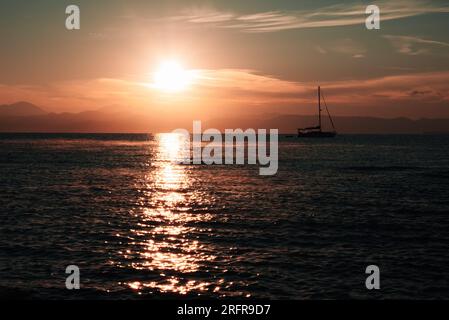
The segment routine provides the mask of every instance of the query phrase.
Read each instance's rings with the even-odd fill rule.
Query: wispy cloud
[[[275,109],[279,111],[292,110],[303,112],[311,109],[306,106],[313,105],[317,83],[288,81],[274,76],[243,69],[214,69],[210,70],[197,70],[200,75],[197,82],[187,91],[178,96],[166,96],[137,80],[104,79],[80,80],[46,86],[14,86],[0,85],[0,104],[26,100],[59,112],[64,111],[76,111],[97,109],[102,106],[114,103],[129,107],[130,114],[142,107],[146,110],[165,110],[168,104],[172,108],[177,106],[188,113],[195,109],[201,113],[214,113],[217,109],[224,113],[236,110],[255,112],[251,107],[260,107],[267,111]],[[354,114],[364,113],[364,108],[370,108],[374,115],[378,115],[375,108],[380,107],[385,111],[390,107],[397,114],[406,116],[411,114],[419,116],[427,113],[429,105],[446,110],[444,114],[449,114],[446,107],[449,100],[449,71],[441,72],[400,75],[368,79],[333,81],[320,83],[325,89],[327,102],[333,106],[338,115],[339,108],[350,108]]]
[[[390,41],[394,48],[400,53],[408,55],[415,55],[426,54],[431,53],[431,48],[438,47],[444,47],[449,48],[449,43],[419,38],[420,37],[408,36],[385,35],[383,37]]]
[[[254,33],[273,32],[284,30],[295,29],[343,26],[365,24],[366,15],[365,11],[366,5],[358,3],[345,3],[321,8],[315,10],[293,11],[277,11],[261,12],[249,14],[241,14],[211,10],[197,9],[189,10],[186,14],[174,17],[172,18],[192,23],[207,23],[222,28],[238,29],[244,32]],[[425,0],[396,0],[394,1],[379,1],[375,2],[380,8],[382,21],[392,20],[432,13],[449,13],[449,6]]]
[[[335,42],[331,48],[329,50],[342,54],[349,55],[353,57],[354,58],[361,58],[365,57],[366,49],[365,49],[360,45],[353,40],[349,38],[345,38]]]
[[[337,98],[340,102],[358,101],[366,104],[383,102],[383,103],[404,101],[417,102],[417,98],[421,102],[440,102],[447,103],[449,100],[449,71],[442,72],[418,73],[403,75],[395,75],[372,79],[330,82],[323,84],[331,95]]]

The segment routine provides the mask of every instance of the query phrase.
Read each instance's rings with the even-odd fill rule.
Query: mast
[[[320,86],[318,86],[318,100],[319,122],[319,128],[321,132],[321,95]]]

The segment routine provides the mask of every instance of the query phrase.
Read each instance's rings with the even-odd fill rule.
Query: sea
[[[313,299],[449,299],[449,135],[340,135],[332,139],[299,139],[283,135],[279,137],[279,163],[277,175],[261,176],[257,165],[227,165],[181,164],[169,158],[178,151],[177,142],[168,134],[11,134],[0,134],[0,299],[142,299],[223,298],[308,300]],[[378,266],[380,289],[370,290],[366,288],[367,266]],[[67,290],[68,265],[79,269],[80,290]]]

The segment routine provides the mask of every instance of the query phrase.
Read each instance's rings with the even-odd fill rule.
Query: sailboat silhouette
[[[327,113],[331,123],[333,130],[334,131],[322,131],[321,110],[322,112],[321,105],[321,89],[319,85],[318,87],[318,126],[305,128],[299,128],[298,131],[298,137],[301,138],[328,138],[335,137],[337,134],[333,121],[326,104],[325,99],[324,101]]]

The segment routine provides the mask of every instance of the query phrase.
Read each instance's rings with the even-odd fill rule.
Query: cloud
[[[214,10],[189,10],[186,14],[175,17],[175,19],[198,24],[208,24],[223,28],[237,29],[243,32],[254,33],[273,32],[292,29],[297,29],[344,26],[355,25],[364,25],[367,16],[365,12],[367,4],[354,3],[350,4],[339,4],[314,10],[292,11],[275,11],[261,12],[249,14],[241,14],[225,12],[224,13]],[[385,21],[398,19],[433,13],[449,13],[449,6],[438,4],[434,2],[422,0],[397,0],[393,1],[378,1],[373,4],[378,5],[381,11],[381,21]]]
[[[80,80],[43,86],[14,86],[0,85],[1,103],[11,103],[24,100],[43,106],[46,110],[58,112],[65,111],[77,111],[98,109],[105,105],[116,104],[129,107],[129,113],[140,110],[163,112],[167,110],[183,110],[187,115],[193,110],[199,114],[209,114],[224,113],[238,110],[242,112],[251,112],[275,110],[279,112],[303,112],[315,102],[317,83],[288,81],[274,76],[244,69],[216,69],[214,70],[196,70],[201,75],[191,89],[178,95],[167,96],[143,83],[138,81],[118,79],[104,79]],[[389,107],[395,110],[396,114],[417,116],[429,113],[430,104],[449,114],[447,108],[449,101],[449,71],[440,72],[399,75],[368,79],[321,82],[327,102],[336,112],[350,107],[353,113],[362,113],[365,108],[371,108],[372,115],[383,115]],[[434,117],[443,116],[438,113],[433,113]],[[384,110],[376,113],[376,108]],[[260,107],[263,109],[254,109],[250,107]]]
[[[385,35],[384,38],[390,41],[394,48],[400,53],[408,55],[416,55],[427,54],[431,53],[431,48],[436,47],[449,47],[449,43],[425,39],[420,38],[411,36],[405,36]]]
[[[343,81],[324,83],[323,86],[335,102],[340,103],[353,103],[363,105],[389,105],[393,106],[398,103],[404,102],[417,105],[423,109],[423,103],[439,103],[446,106],[449,101],[449,70],[442,72],[420,73],[402,75],[395,75],[377,78],[362,80]]]
[[[321,54],[326,54],[329,52],[321,46],[317,46],[316,45],[315,50]]]
[[[403,75],[395,75],[369,79],[322,82],[322,86],[329,97],[328,102],[343,105],[380,105],[393,106],[397,103],[402,102],[419,105],[423,103],[436,103],[447,104],[449,100],[449,70],[444,72],[418,73]],[[269,75],[257,74],[250,70],[234,70],[210,70],[206,72],[208,81],[203,82],[204,86],[210,89],[211,95],[219,92],[224,99],[231,99],[235,96],[251,103],[274,105],[292,103],[296,104],[309,103],[314,99],[317,83],[287,81]]]
[[[316,46],[315,49],[317,52],[324,55],[332,52],[344,55],[348,55],[353,57],[357,59],[364,58],[367,50],[359,44],[353,40],[349,38],[339,39],[326,44],[322,46]]]
[[[216,23],[221,22],[228,21],[234,18],[234,14],[220,13],[210,13],[203,16],[195,16],[188,19],[188,22],[195,23]]]
[[[366,50],[361,46],[358,44],[353,40],[349,38],[345,38],[347,39],[342,39],[335,42],[334,43],[334,44],[329,50],[342,54],[349,55],[353,57],[354,58],[361,58],[365,57]]]

